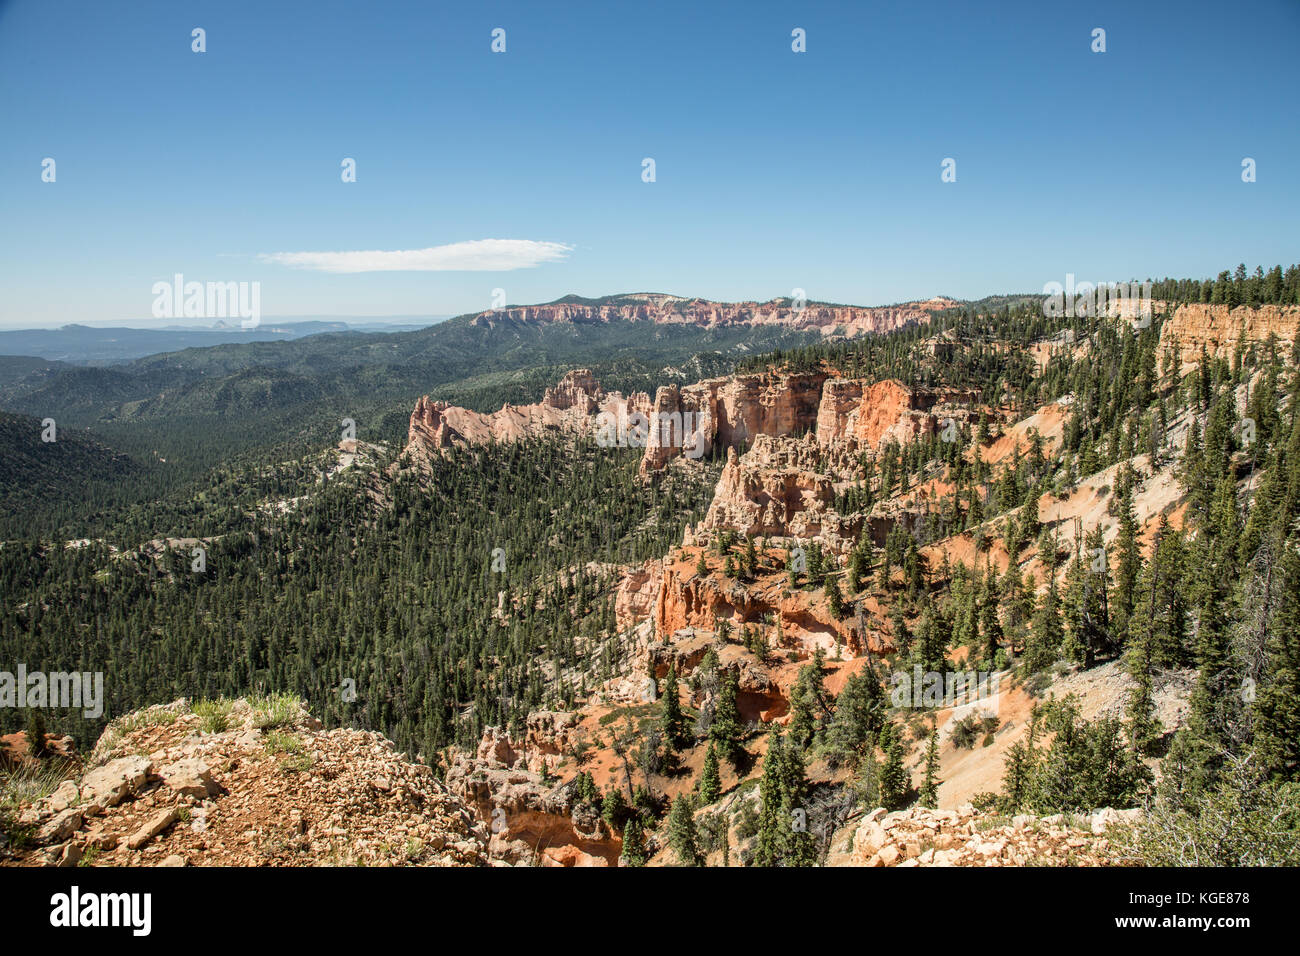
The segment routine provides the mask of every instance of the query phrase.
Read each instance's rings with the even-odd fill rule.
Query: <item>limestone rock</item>
[[[209,797],[217,792],[218,787],[213,778],[211,770],[205,762],[197,758],[191,757],[177,761],[162,768],[160,774],[166,787],[180,794],[198,799]]]
[[[128,839],[127,844],[132,850],[138,850],[176,822],[178,815],[175,808],[168,808],[155,814]]]
[[[114,807],[129,794],[134,793],[143,787],[153,769],[153,764],[148,758],[140,756],[131,756],[113,759],[103,766],[89,772],[81,781],[80,792],[83,800],[100,808]]]

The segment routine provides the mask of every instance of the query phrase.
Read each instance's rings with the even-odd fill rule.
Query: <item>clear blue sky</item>
[[[661,291],[723,299],[767,299],[801,287],[814,299],[875,305],[941,293],[965,297],[1036,289],[1071,272],[1088,281],[1215,273],[1232,265],[1300,261],[1300,198],[1300,2],[1293,0],[1126,2],[611,2],[83,2],[0,0],[0,326],[112,320],[148,325],[153,283],[183,272],[187,280],[259,281],[264,315],[448,314],[487,308],[498,286],[512,303],[628,291]],[[277,253],[417,250],[487,239],[561,244],[549,262],[509,271],[322,272],[264,258]],[[357,183],[340,182],[342,158],[356,158]],[[1106,29],[1107,53],[1090,52],[1092,28]],[[191,28],[205,28],[207,53],[191,52]],[[791,52],[792,28],[807,30],[807,53]],[[939,181],[944,157],[957,160],[957,182]],[[1256,159],[1258,182],[1241,182],[1241,160]],[[641,182],[642,158],[655,158],[657,182]],[[506,29],[506,53],[490,52],[494,27]],[[43,158],[56,159],[57,182],[41,182]]]

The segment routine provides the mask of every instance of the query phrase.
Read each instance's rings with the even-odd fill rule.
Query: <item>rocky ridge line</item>
[[[325,730],[298,702],[263,707],[247,699],[230,702],[224,714],[199,716],[184,699],[133,713],[109,726],[81,774],[63,781],[52,794],[21,809],[17,820],[31,835],[17,846],[4,849],[0,860],[9,865],[244,866],[376,865],[474,866],[487,864],[485,828],[435,778],[428,767],[411,763],[380,734],[348,729]]]

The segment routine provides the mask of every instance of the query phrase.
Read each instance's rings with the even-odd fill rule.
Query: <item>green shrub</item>
[[[1187,801],[1180,809],[1162,799],[1139,822],[1118,832],[1111,841],[1132,860],[1147,866],[1300,866],[1300,783],[1269,783],[1252,755],[1231,758],[1219,786]]]

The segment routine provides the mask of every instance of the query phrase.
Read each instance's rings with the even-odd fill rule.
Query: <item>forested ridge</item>
[[[146,512],[164,497],[178,503],[202,495],[212,475],[305,457],[340,438],[344,420],[354,423],[357,438],[398,448],[404,442],[411,408],[420,394],[479,411],[495,411],[506,403],[533,403],[572,366],[589,367],[607,391],[650,391],[670,381],[684,383],[729,372],[738,358],[777,346],[810,342],[819,335],[775,326],[738,326],[715,329],[624,321],[531,323],[508,319],[477,326],[470,315],[415,332],[323,334],[295,340],[193,348],[102,368],[13,360],[13,378],[0,383],[0,408],[19,413],[30,432],[12,434],[26,458],[39,462],[54,482],[77,488],[77,494],[32,495],[18,482],[0,481],[0,538],[39,535],[68,538],[106,535],[124,507]],[[81,435],[130,460],[130,469],[116,468],[109,482],[38,442],[41,420],[53,419],[63,436]]]
[[[203,520],[218,538],[206,543],[205,571],[193,572],[190,549],[170,551],[157,560],[137,552],[114,556],[102,542],[78,548],[13,540],[0,548],[0,585],[7,600],[0,639],[10,660],[25,662],[29,669],[104,671],[107,700],[105,720],[85,721],[77,714],[52,715],[49,722],[90,744],[106,719],[149,702],[244,693],[256,688],[300,691],[324,719],[383,730],[403,747],[432,759],[448,744],[474,742],[485,723],[509,724],[540,705],[570,702],[584,690],[583,676],[555,680],[578,664],[609,677],[621,664],[612,637],[612,566],[664,553],[707,503],[716,466],[694,478],[675,473],[632,495],[639,456],[634,450],[599,449],[594,443],[539,439],[456,451],[433,462],[429,476],[390,479],[374,471],[343,474],[299,510],[271,522],[249,521],[236,502],[212,502]],[[15,730],[22,713],[5,709],[0,728]],[[356,701],[344,701],[344,680],[355,685]],[[497,548],[504,571],[492,571]]]

